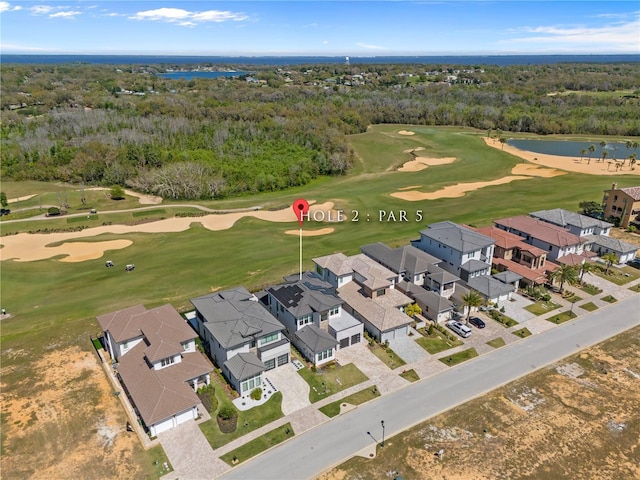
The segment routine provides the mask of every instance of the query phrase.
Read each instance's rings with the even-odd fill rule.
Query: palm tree
[[[604,162],[608,155],[608,151],[603,151],[602,154],[602,162]]]
[[[467,294],[463,295],[462,299],[466,307],[468,307],[467,314],[465,322],[468,326],[468,322],[470,315],[472,307],[478,307],[482,305],[484,301],[483,297],[475,290],[470,290]]]
[[[601,259],[605,261],[607,266],[606,269],[605,274],[608,274],[610,268],[613,264],[618,262],[618,257],[612,252],[610,252],[600,257],[602,258]]]
[[[634,153],[629,156],[630,166],[632,168],[633,168],[636,162],[636,154]]]
[[[580,272],[580,277],[579,279],[581,284],[583,282],[583,278],[584,274],[594,270],[595,266],[595,264],[590,262],[585,262],[581,265]]]
[[[504,145],[507,141],[505,137],[500,137],[499,140],[500,144],[501,142],[502,148],[503,149],[504,149]]]
[[[580,161],[582,162],[585,155],[586,155],[587,151],[588,150],[583,148],[581,151],[581,156]]]
[[[578,274],[576,268],[570,265],[565,264],[561,264],[560,267],[555,270],[548,275],[551,282],[556,281],[560,281],[560,294],[562,294],[564,285],[566,283],[570,285],[575,285],[578,281]]]
[[[606,146],[606,142],[605,141],[601,141],[600,143],[601,151],[601,155],[603,158],[603,162],[604,160],[604,147]]]
[[[591,156],[591,154],[595,151],[596,147],[593,144],[588,147],[589,155],[588,160],[588,164],[590,164]]]

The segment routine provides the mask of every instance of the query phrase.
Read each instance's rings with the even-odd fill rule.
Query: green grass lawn
[[[495,309],[492,309],[488,314],[492,319],[499,323],[506,328],[513,326],[519,323]]]
[[[320,411],[329,417],[333,417],[338,415],[342,404],[359,405],[380,396],[380,393],[376,386],[374,386],[362,390],[346,397],[341,400],[325,405],[319,409]]]
[[[451,355],[442,357],[437,359],[446,365],[451,366],[458,364],[470,359],[479,356],[475,348],[471,348],[456,353]]]
[[[498,348],[504,346],[505,344],[505,342],[503,338],[501,337],[499,337],[490,341],[486,342],[486,344],[494,348]]]
[[[281,281],[283,276],[298,272],[298,236],[284,234],[285,230],[297,228],[297,222],[273,223],[255,219],[241,219],[229,230],[209,231],[194,217],[190,230],[177,233],[152,233],[102,234],[89,240],[99,241],[125,238],[134,242],[128,248],[108,252],[103,258],[74,263],[49,259],[31,262],[1,261],[2,304],[14,317],[3,321],[0,335],[3,390],[9,395],[22,390],[23,381],[38,374],[37,362],[51,345],[84,345],[89,335],[100,333],[95,316],[141,303],[150,308],[169,303],[181,311],[193,310],[189,299],[211,291],[243,285],[253,291]],[[288,207],[296,199],[302,197],[319,202],[330,201],[350,215],[351,209],[359,211],[359,221],[331,224],[335,232],[327,236],[305,237],[303,269],[313,268],[312,258],[339,251],[349,255],[358,253],[361,245],[383,241],[391,246],[406,245],[428,223],[446,220],[480,226],[489,225],[493,219],[552,208],[576,209],[579,201],[601,201],[601,191],[617,181],[619,188],[637,185],[637,179],[625,174],[603,178],[596,175],[569,174],[550,178],[537,178],[479,189],[462,197],[410,203],[388,195],[401,188],[418,185],[421,191],[434,191],[454,183],[492,180],[510,174],[511,168],[521,161],[510,154],[485,146],[480,137],[487,132],[468,128],[380,125],[349,139],[359,158],[357,166],[348,175],[318,178],[305,186],[282,191],[197,203],[215,209],[245,208],[260,204],[266,209]],[[94,207],[98,212],[98,224],[127,224],[136,221],[131,212],[108,214],[103,212],[141,207],[137,198],[129,197],[119,202],[107,198],[103,191],[86,190],[87,204],[81,204],[79,188],[40,182],[12,182],[3,180],[2,189],[11,198],[32,194],[39,196],[8,206],[13,210],[20,207],[39,208],[39,203],[57,205],[65,190],[70,213],[83,213]],[[458,162],[410,173],[384,170],[407,161],[404,149],[424,147],[421,156],[455,156]],[[65,217],[20,223],[2,223],[2,235],[33,230],[69,229],[83,224],[67,224]],[[378,210],[405,210],[413,221],[389,223],[377,221]],[[121,268],[104,269],[105,256],[119,266],[135,262],[136,271],[127,275]],[[178,212],[198,212],[194,209],[171,207],[179,202],[163,201],[161,208],[170,216]],[[402,128],[416,131],[413,137],[396,135]],[[16,449],[10,438],[3,446],[8,452]],[[424,210],[422,222],[414,221],[416,210]],[[320,228],[328,225],[312,222],[304,228]],[[95,422],[91,421],[80,428],[89,431]],[[17,351],[24,353],[20,357],[9,354]],[[48,449],[44,441],[37,449]]]
[[[563,294],[563,299],[569,302],[574,303],[575,303],[582,300],[582,298],[571,292],[565,292],[564,296]]]
[[[581,307],[580,308],[589,312],[597,310],[599,308],[592,302],[588,302],[579,306]]]
[[[621,268],[611,267],[607,275],[606,270],[602,270],[597,269],[592,272],[604,279],[621,286],[640,278],[640,270],[627,266]]]
[[[213,449],[217,448],[228,443],[233,440],[274,421],[283,416],[281,408],[282,398],[282,392],[277,392],[264,404],[245,411],[238,411],[237,429],[234,432],[225,434],[221,432],[215,418],[216,415],[212,414],[212,419],[198,425]],[[220,392],[221,388],[216,388],[216,398],[218,401],[218,410],[224,406],[232,403],[223,392]]]
[[[445,337],[442,332],[440,332],[435,328],[430,336],[427,329],[421,329],[420,333],[424,336],[415,340],[419,345],[432,355],[463,344],[462,341],[449,337]]]
[[[313,403],[353,386],[363,382],[369,379],[353,364],[351,363],[346,365],[340,366],[333,365],[318,369],[315,373],[310,369],[304,368],[297,371],[310,386],[309,401]]]
[[[525,327],[523,328],[512,332],[512,334],[517,336],[521,338],[525,338],[531,335],[531,332]]]
[[[601,300],[602,300],[609,303],[613,303],[617,302],[617,299],[611,295],[607,295],[607,296],[601,298]]]
[[[593,296],[598,294],[602,292],[602,289],[594,285],[590,284],[585,284],[579,287],[579,288],[586,293]]]
[[[640,292],[640,284],[638,284],[634,286],[629,288],[632,291],[636,292]]]
[[[525,311],[526,310],[538,316],[549,312],[555,309],[560,307],[560,305],[555,303],[551,301],[538,301],[532,304],[525,307]]]
[[[408,370],[406,370],[401,373],[400,374],[401,377],[409,381],[410,382],[414,382],[420,379],[420,378],[413,368]]]
[[[553,316],[546,319],[548,321],[555,324],[560,324],[567,321],[577,317],[577,314],[573,312],[569,311],[565,311]]]
[[[406,362],[400,357],[389,347],[385,347],[377,343],[375,343],[373,347],[370,347],[371,352],[378,358],[386,364],[392,370],[396,368],[406,364]]]
[[[241,463],[278,444],[294,436],[295,434],[290,423],[287,423],[263,435],[248,442],[242,446],[220,457],[224,461],[230,465],[235,465]]]

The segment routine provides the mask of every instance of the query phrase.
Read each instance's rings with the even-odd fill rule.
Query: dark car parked
[[[486,325],[484,321],[481,319],[477,317],[472,317],[469,319],[469,323],[480,329],[485,328]]]
[[[637,269],[640,269],[640,258],[634,258],[634,259],[628,262],[627,265]]]

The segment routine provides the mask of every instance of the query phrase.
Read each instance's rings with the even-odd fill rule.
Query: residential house
[[[388,269],[397,274],[396,284],[403,280],[436,292],[441,296],[448,298],[453,294],[456,284],[460,279],[437,265],[443,261],[413,246],[404,246],[393,249],[380,242],[361,247],[363,253]]]
[[[465,281],[478,276],[491,275],[491,261],[493,254],[495,241],[491,238],[481,234],[470,228],[447,221],[429,224],[427,229],[420,231],[421,238],[411,242],[413,246],[435,257],[444,260],[438,265],[443,269]]]
[[[615,254],[618,259],[617,263],[622,264],[626,263],[632,260],[636,257],[638,250],[638,245],[628,243],[612,237],[599,235],[590,235],[585,237],[584,237],[589,243],[589,247],[591,251],[601,257],[609,253]]]
[[[520,276],[525,285],[541,285],[547,283],[547,273],[556,269],[558,265],[547,260],[547,251],[527,243],[520,236],[498,228],[494,226],[488,226],[475,229],[480,233],[494,239],[496,243],[492,262],[493,268],[500,272],[509,271]]]
[[[565,228],[571,233],[580,237],[591,235],[596,235],[609,236],[612,224],[599,219],[580,214],[563,209],[557,208],[556,209],[537,211],[529,214],[530,216],[561,227]]]
[[[209,385],[212,366],[201,353],[196,350],[195,339],[197,335],[170,304],[148,310],[142,304],[129,308],[98,316],[97,320],[103,331],[106,349],[110,354],[122,385],[144,425],[152,436],[198,417],[199,399],[195,392],[199,386]]]
[[[398,289],[414,300],[414,301],[422,310],[422,315],[428,319],[438,323],[441,323],[452,318],[455,307],[454,303],[448,298],[444,297],[433,291],[429,291],[424,288],[403,280],[397,286]]]
[[[324,279],[336,287],[339,297],[345,302],[343,308],[347,309],[354,317],[364,323],[364,327],[373,337],[382,342],[395,338],[408,335],[409,327],[412,320],[403,312],[403,308],[412,303],[412,299],[395,289],[397,274],[376,262],[364,254],[360,254],[348,257],[340,253],[313,259],[318,273]]]
[[[571,233],[563,228],[529,216],[523,215],[494,220],[495,227],[517,235],[524,239],[524,242],[539,248],[547,252],[547,258],[553,261],[558,261],[562,263],[567,263],[572,258],[571,262],[579,261],[583,261],[590,256],[584,253],[584,246],[587,241]]]
[[[297,274],[285,278],[285,283],[267,288],[267,308],[285,327],[285,332],[295,347],[314,365],[319,366],[335,360],[335,350],[359,343],[362,339],[363,325],[343,308],[343,300],[337,295],[335,287],[315,272],[304,272],[301,279]]]
[[[640,227],[640,186],[629,187],[625,188],[617,188],[617,183],[613,183],[611,189],[604,191],[602,203],[605,220],[613,219],[619,222],[619,226],[625,228],[632,224]]]
[[[285,327],[263,307],[258,298],[242,286],[231,289],[206,295],[191,300],[196,310],[196,326],[206,351],[234,388],[243,396],[261,384],[263,372],[290,363],[290,342],[283,333]]]

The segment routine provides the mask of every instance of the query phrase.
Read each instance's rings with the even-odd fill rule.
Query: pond
[[[590,145],[594,145],[595,149],[591,154],[592,159],[602,158],[603,147],[597,142],[562,141],[554,140],[533,140],[509,139],[507,144],[522,150],[543,154],[572,157],[573,158],[579,158],[583,149],[588,150],[584,157],[588,159],[589,155],[588,149]],[[625,142],[608,142],[604,147],[604,151],[608,152],[607,159],[626,159],[633,153],[638,153],[632,148],[627,149]]]

